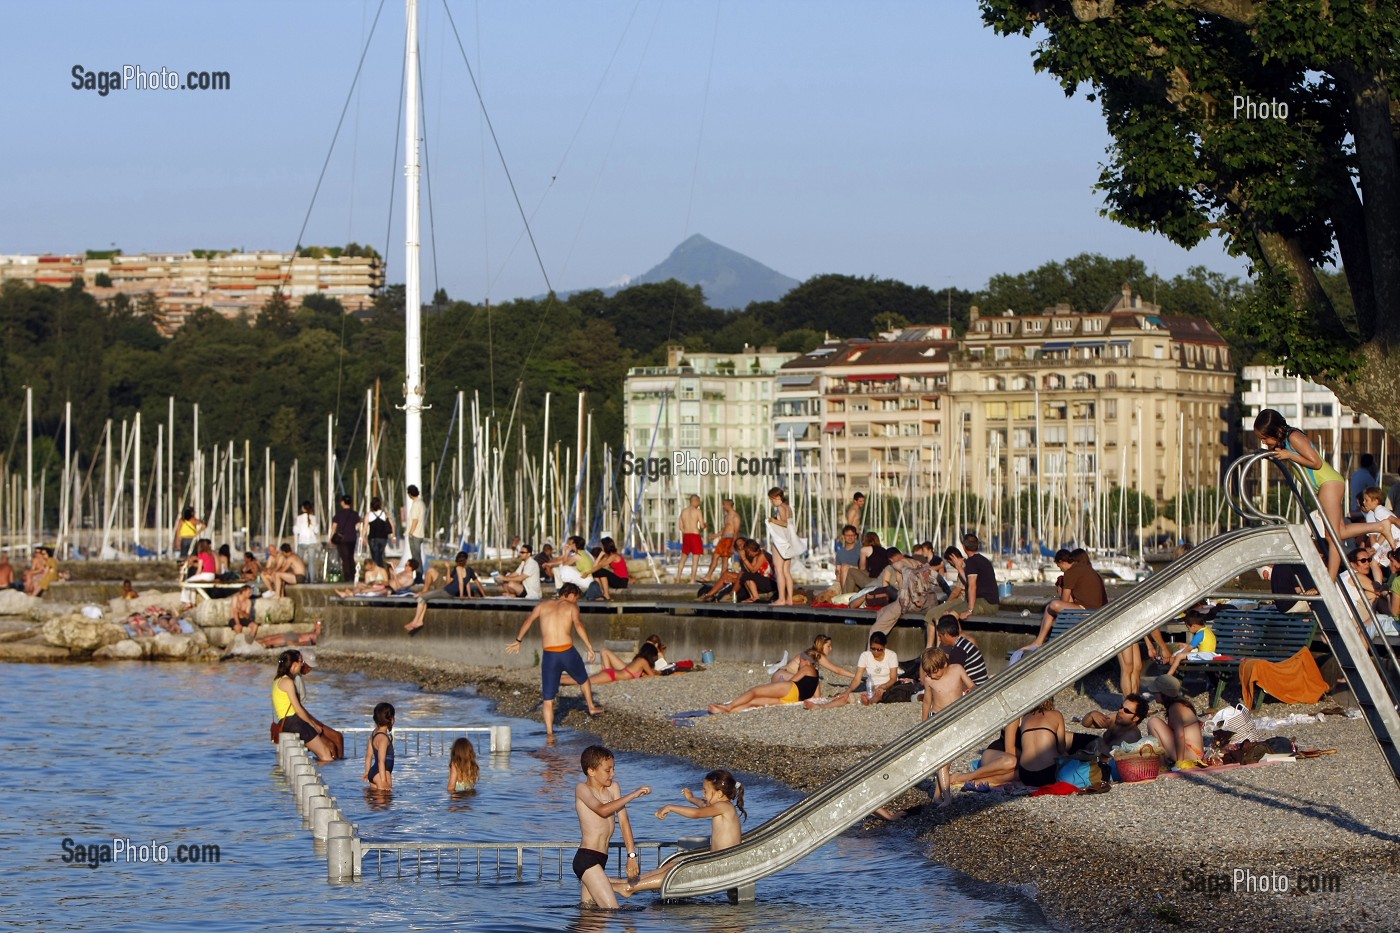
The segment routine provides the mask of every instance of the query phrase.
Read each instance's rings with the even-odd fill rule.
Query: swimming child
[[[692,806],[665,805],[656,812],[657,820],[664,820],[667,815],[672,813],[693,819],[711,819],[711,851],[718,851],[738,845],[741,838],[741,817],[746,818],[743,787],[728,770],[716,769],[706,774],[703,781],[702,798],[698,800],[689,788],[684,788],[681,793]],[[669,861],[665,864],[643,875],[635,881],[611,880],[613,887],[625,897],[640,891],[659,890],[664,879],[676,863]]]
[[[372,790],[384,793],[392,793],[392,773],[394,765],[394,753],[392,733],[395,716],[394,706],[386,702],[381,702],[374,707],[373,716],[375,728],[370,737],[366,750],[364,780],[368,781]]]
[[[459,793],[474,790],[479,774],[479,767],[471,740],[465,737],[459,737],[452,743],[448,787],[450,793]]]
[[[922,708],[924,721],[934,713],[939,712],[975,687],[962,665],[951,663],[947,652],[939,647],[926,649],[922,656],[920,671],[921,682],[924,689]],[[950,767],[946,765],[939,770],[936,781],[935,800],[938,806],[946,806],[951,800]]]
[[[583,903],[616,910],[619,906],[616,895],[607,875],[608,854],[615,821],[621,824],[624,842],[628,853],[626,862],[628,879],[637,878],[640,872],[632,829],[625,808],[629,802],[651,793],[651,787],[643,786],[624,796],[615,780],[615,760],[612,752],[603,746],[593,745],[585,749],[581,756],[581,769],[587,779],[576,786],[575,798],[582,839],[573,859],[573,870],[581,883]]]

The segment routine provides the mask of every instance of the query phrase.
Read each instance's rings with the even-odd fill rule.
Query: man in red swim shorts
[[[689,583],[695,583],[699,570],[699,561],[703,555],[704,549],[702,533],[707,526],[700,507],[701,501],[700,496],[692,494],[689,498],[689,506],[681,511],[678,524],[682,539],[682,559],[678,573],[678,580],[684,576],[687,560],[692,561]]]

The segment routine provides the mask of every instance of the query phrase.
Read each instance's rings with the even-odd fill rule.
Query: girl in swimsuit
[[[331,738],[326,734],[329,730],[305,709],[296,687],[295,678],[311,669],[305,663],[300,651],[290,649],[282,652],[279,657],[272,693],[274,712],[284,731],[290,730],[299,736],[322,765],[338,758]]]
[[[1045,700],[1032,711],[1022,718],[1013,735],[1015,748],[1008,746],[1008,751],[1017,755],[1017,778],[1023,784],[1034,788],[1055,783],[1059,757],[1066,753],[1066,736],[1064,716],[1054,708],[1053,697]],[[1038,736],[1032,739],[1027,738],[1028,734],[1036,732],[1050,733],[1050,737]]]
[[[392,733],[395,716],[394,706],[386,702],[381,702],[374,708],[373,717],[375,728],[370,737],[366,750],[364,781],[369,781],[371,791],[388,794],[392,792],[392,773],[395,761]]]
[[[720,851],[737,845],[742,838],[741,819],[746,818],[743,786],[728,770],[716,769],[705,775],[702,787],[702,796],[698,799],[689,788],[683,788],[682,793],[691,806],[665,805],[656,812],[656,818],[663,821],[669,813],[693,819],[711,819],[710,851]],[[668,859],[668,863],[642,875],[635,881],[620,879],[609,879],[618,894],[627,897],[639,891],[659,890],[665,877],[675,864]]]
[[[479,767],[472,742],[467,737],[459,737],[454,742],[451,751],[448,786],[449,793],[456,794],[474,790],[479,776]]]
[[[618,655],[605,648],[600,653],[603,669],[589,678],[589,683],[593,685],[615,683],[620,679],[627,680],[657,676],[656,663],[659,653],[655,645],[649,642],[645,642],[631,661],[624,664]],[[560,678],[561,685],[577,686],[576,681],[565,671]]]
[[[730,703],[709,705],[708,709],[711,714],[730,713],[752,708],[765,706],[797,704],[816,695],[820,682],[817,670],[805,655],[799,657],[797,675],[791,682],[766,683],[750,689]]]
[[[1380,522],[1348,524],[1346,520],[1346,483],[1342,475],[1322,458],[1303,431],[1288,425],[1281,413],[1272,409],[1263,409],[1256,418],[1254,430],[1264,447],[1271,450],[1275,460],[1295,463],[1312,486],[1328,522],[1342,541],[1364,535],[1383,532],[1387,523],[1400,524],[1400,519],[1392,517]],[[1341,568],[1341,549],[1329,532],[1328,570],[1334,579]]]

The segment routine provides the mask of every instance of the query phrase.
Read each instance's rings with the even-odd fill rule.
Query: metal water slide
[[[963,760],[990,736],[1050,696],[1090,672],[1167,621],[1244,572],[1272,563],[1303,563],[1317,581],[1327,581],[1326,570],[1307,526],[1274,524],[1228,532],[1207,541],[1000,675],[865,759],[793,807],[746,834],[739,845],[719,852],[701,851],[677,856],[660,892],[663,898],[682,898],[725,892],[735,901],[751,900],[756,882],[790,866],[946,764]],[[1374,665],[1365,661],[1365,640],[1352,620],[1338,587],[1323,583],[1318,615],[1343,620],[1342,626],[1323,624],[1329,638],[1351,636],[1348,654],[1363,661],[1348,669],[1350,684],[1400,781],[1395,739],[1400,735],[1400,720]]]

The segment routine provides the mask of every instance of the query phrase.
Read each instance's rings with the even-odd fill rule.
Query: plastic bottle
[[[865,693],[867,704],[873,699],[874,689],[874,680],[872,674],[867,674],[865,680]]]

